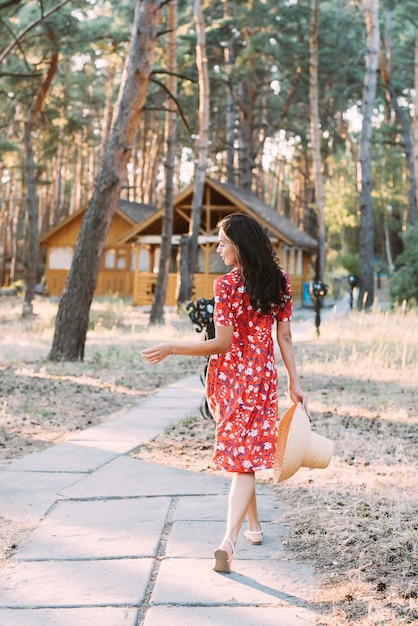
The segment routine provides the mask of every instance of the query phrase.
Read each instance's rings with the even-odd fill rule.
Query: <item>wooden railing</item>
[[[114,271],[108,270],[99,273],[95,296],[118,295],[123,298],[133,297],[134,305],[151,305],[153,301],[157,275],[151,272],[142,272],[135,274],[131,272]],[[63,292],[68,274],[68,270],[47,270],[46,279],[46,295],[60,296]],[[222,274],[195,274],[193,294],[193,298],[213,298],[213,280]],[[166,302],[166,306],[177,306],[177,282],[178,278],[176,273],[169,273]],[[304,279],[299,276],[291,277],[294,300],[300,302],[302,298]]]

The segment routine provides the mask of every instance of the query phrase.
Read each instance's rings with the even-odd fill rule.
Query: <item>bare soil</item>
[[[294,327],[295,346],[302,384],[309,395],[309,405],[314,416],[313,429],[335,440],[335,455],[327,470],[302,469],[285,483],[273,486],[270,473],[261,472],[259,478],[278,493],[287,511],[277,522],[287,527],[286,557],[309,561],[316,570],[322,589],[315,600],[319,613],[318,624],[325,626],[418,624],[418,487],[417,483],[418,447],[418,337],[418,314],[375,311],[369,314],[354,313],[322,322],[320,338],[306,329],[306,314],[295,314]],[[188,318],[168,310],[165,327],[149,328],[147,311],[115,300],[94,303],[84,363],[50,363],[47,358],[52,341],[56,301],[37,299],[33,320],[21,320],[21,300],[1,298],[0,307],[0,464],[65,439],[67,432],[86,427],[127,409],[158,388],[203,368],[206,360],[175,356],[152,368],[140,357],[140,350],[158,337],[199,340]],[[133,453],[141,458],[202,472],[212,472],[211,459],[214,440],[214,423],[199,416],[179,423]],[[0,562],[5,562],[29,529],[0,517]],[[288,406],[283,368],[279,366],[281,411]]]

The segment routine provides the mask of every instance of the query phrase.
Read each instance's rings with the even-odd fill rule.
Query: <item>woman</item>
[[[249,525],[244,535],[251,544],[262,544],[263,534],[257,512],[255,480],[255,471],[273,468],[276,448],[278,405],[277,373],[271,329],[276,322],[276,336],[288,377],[288,390],[292,402],[306,405],[305,396],[299,385],[291,336],[292,294],[288,275],[279,268],[275,252],[267,234],[256,220],[245,214],[231,214],[219,221],[219,242],[217,250],[225,264],[233,267],[232,271],[214,281],[215,302],[214,319],[216,335],[213,339],[196,343],[160,343],[143,351],[143,356],[154,365],[171,354],[210,356],[207,378],[206,390],[209,407],[217,424],[215,449],[213,461],[215,467],[234,473],[229,494],[226,533],[214,555],[214,571],[230,573],[233,554],[240,529],[246,516]]]

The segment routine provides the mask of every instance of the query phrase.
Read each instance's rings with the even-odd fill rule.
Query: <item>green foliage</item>
[[[407,229],[404,236],[404,251],[397,259],[397,268],[391,279],[390,292],[394,302],[399,304],[404,301],[416,303],[418,300],[418,223]]]
[[[343,268],[350,274],[357,276],[361,275],[360,274],[360,259],[358,255],[350,254],[342,254],[339,258],[340,263]]]
[[[0,136],[0,154],[4,155],[5,153],[10,152],[14,152],[18,151],[18,147],[13,143],[7,139],[3,137]]]

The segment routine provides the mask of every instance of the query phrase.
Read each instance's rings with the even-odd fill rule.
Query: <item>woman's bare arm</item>
[[[278,321],[276,335],[282,358],[287,372],[288,380],[288,389],[291,400],[295,403],[301,402],[304,408],[309,415],[306,405],[306,397],[300,386],[297,371],[293,344],[291,330],[291,325],[290,321]]]
[[[233,337],[234,326],[215,326],[215,338],[200,342],[184,343],[158,343],[140,352],[149,363],[155,364],[161,361],[165,358],[173,354],[177,354],[193,356],[209,356],[213,354],[227,353]]]

